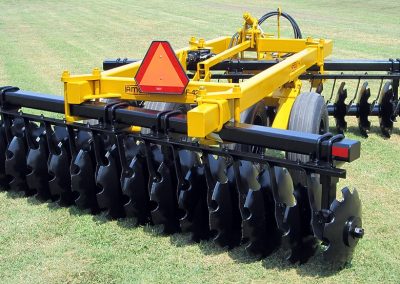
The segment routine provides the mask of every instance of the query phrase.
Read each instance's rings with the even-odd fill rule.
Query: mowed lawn
[[[347,137],[362,140],[362,159],[346,166],[349,178],[339,183],[341,187],[348,185],[357,188],[363,203],[363,220],[366,233],[357,248],[351,265],[340,271],[333,271],[321,261],[321,255],[316,256],[302,266],[287,264],[280,250],[268,258],[258,261],[249,258],[242,247],[229,251],[216,247],[210,242],[190,243],[187,235],[162,236],[157,227],[134,227],[134,220],[107,221],[103,216],[92,216],[75,208],[61,208],[52,203],[41,203],[32,198],[23,198],[14,193],[0,192],[0,283],[117,283],[148,282],[209,283],[214,282],[249,282],[253,281],[295,283],[300,282],[331,283],[396,282],[400,281],[400,134],[398,121],[391,140],[380,137],[377,119],[372,121],[374,126],[368,139],[358,136],[356,119],[349,119],[350,128]],[[96,1],[0,0],[0,85],[12,85],[28,90],[62,94],[61,72],[68,69],[74,74],[90,72],[93,67],[100,67],[104,58],[123,57],[142,58],[152,40],[169,40],[174,48],[184,47],[191,35],[208,39],[233,34],[242,24],[242,12],[249,11],[257,17],[280,6],[297,20],[305,36],[335,39],[334,58],[400,58],[400,3],[396,1],[210,1]]]

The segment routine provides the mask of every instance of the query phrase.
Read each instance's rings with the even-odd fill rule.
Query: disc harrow
[[[258,257],[268,256],[282,245],[287,252],[288,259],[293,262],[305,262],[315,253],[318,241],[330,243],[324,256],[330,261],[343,263],[350,259],[354,246],[362,235],[359,201],[356,191],[343,190],[344,201],[335,201],[336,183],[322,184],[314,181],[313,186],[294,184],[289,169],[302,169],[310,179],[314,176],[324,176],[329,180],[333,176],[343,177],[345,171],[323,162],[330,148],[341,142],[350,152],[350,156],[358,155],[359,142],[344,139],[334,143],[321,139],[319,135],[310,135],[308,148],[320,152],[319,162],[302,163],[255,153],[243,153],[225,145],[218,147],[204,146],[185,138],[178,132],[171,136],[170,129],[161,131],[152,130],[147,134],[129,132],[124,124],[116,123],[111,125],[76,123],[66,125],[64,121],[20,112],[15,107],[5,103],[1,110],[2,118],[1,141],[9,141],[3,149],[3,182],[7,181],[9,190],[23,191],[28,195],[34,194],[42,200],[56,200],[62,205],[75,205],[82,209],[90,209],[94,214],[103,211],[111,218],[134,217],[141,224],[163,224],[165,233],[181,231],[191,233],[193,240],[212,239],[216,244],[230,248],[243,244],[247,252]],[[271,148],[275,142],[273,136],[282,135],[281,131],[261,127],[271,132],[258,132],[249,125],[243,125],[243,129],[235,127],[225,129],[225,137],[255,135],[259,147]],[[22,91],[9,92],[3,88],[3,99],[13,101],[17,97],[26,99],[20,106],[29,105],[29,95],[33,100],[41,99],[39,95],[26,94]],[[157,113],[137,108],[128,112],[136,119],[144,114],[157,120]],[[185,114],[172,117],[180,129],[186,122]],[[85,105],[96,112],[101,111],[106,105],[100,103]],[[288,141],[301,141],[304,137],[293,131]],[[332,194],[325,205],[320,199],[325,190]],[[27,176],[20,174],[20,168],[26,168]],[[12,125],[6,136],[5,125]],[[61,103],[63,98],[53,97]],[[241,138],[236,140],[237,144],[242,144]],[[126,115],[126,109],[118,109]],[[344,229],[347,237],[342,239]],[[309,192],[313,193],[309,199]]]
[[[224,37],[208,41],[190,38],[189,47],[175,52],[167,41],[154,41],[142,61],[130,60],[106,60],[102,71],[95,68],[90,75],[72,75],[67,71],[63,72],[64,97],[30,92],[9,86],[0,88],[0,183],[5,190],[17,191],[44,201],[55,201],[61,206],[76,206],[93,214],[103,213],[107,218],[134,218],[139,225],[159,225],[164,234],[188,233],[193,241],[208,240],[228,249],[242,245],[245,251],[257,258],[265,258],[280,248],[284,250],[287,260],[293,263],[305,263],[317,252],[319,244],[323,244],[323,255],[328,262],[341,267],[351,260],[356,244],[363,236],[361,204],[357,191],[343,188],[341,200],[337,199],[337,182],[347,175],[341,165],[360,158],[360,142],[329,133],[328,113],[335,117],[338,132],[343,132],[347,126],[345,115],[357,115],[361,134],[366,135],[370,129],[369,115],[379,115],[382,130],[387,136],[392,132],[394,118],[398,115],[398,84],[399,74],[397,62],[342,62],[324,60],[332,52],[332,40],[303,38],[299,28],[292,17],[280,11],[266,14],[259,20],[245,12],[242,29],[232,37]],[[260,26],[267,19],[281,16],[293,25],[294,38],[282,39],[264,33]],[[348,104],[346,85],[341,83],[335,100],[331,104],[336,82],[345,79],[358,79],[357,92]],[[371,91],[364,80],[368,78],[381,80],[380,96],[370,102]],[[365,71],[374,70],[388,74],[372,75],[326,74],[326,71]],[[326,103],[321,96],[323,84],[330,79],[334,80],[331,96]],[[63,119],[36,114],[37,110],[65,115]],[[303,80],[311,81],[310,92],[301,92]]]

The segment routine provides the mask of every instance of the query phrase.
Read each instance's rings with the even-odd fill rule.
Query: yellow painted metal
[[[253,105],[254,103],[259,101],[287,83],[297,80],[299,76],[303,73],[310,67],[314,65],[316,60],[317,54],[316,48],[307,48],[291,56],[279,63],[256,75],[240,84],[241,92],[242,96],[240,100],[240,107],[242,111]]]
[[[137,126],[131,126],[130,129],[130,131],[135,132],[141,132],[142,128]]]
[[[224,60],[232,57],[236,55],[240,52],[244,51],[250,47],[250,41],[245,41],[245,42],[224,51],[208,59],[197,64],[197,71],[193,79],[195,81],[202,79],[205,81],[210,81],[211,77],[210,68],[220,62]]]
[[[272,125],[273,128],[287,129],[290,117],[291,110],[297,96],[300,94],[301,90],[302,84],[301,80],[297,80],[291,84],[293,84],[293,88],[283,88],[279,90],[272,95],[273,97],[278,99],[278,104],[279,106],[276,113],[275,118]]]
[[[187,55],[190,50],[209,49],[215,55],[199,63],[196,70],[183,95],[170,95],[141,93],[134,79],[141,62],[137,62],[107,71],[100,72],[97,68],[93,70],[92,74],[72,76],[67,71],[63,73],[65,104],[65,116],[68,121],[75,121],[79,119],[70,115],[69,108],[71,104],[80,104],[86,101],[97,100],[101,98],[117,98],[123,100],[156,101],[198,105],[187,113],[188,135],[192,137],[204,138],[213,132],[217,132],[221,129],[223,124],[230,120],[239,121],[241,112],[263,99],[270,106],[277,107],[277,114],[272,127],[286,129],[288,124],[291,109],[295,99],[300,92],[301,82],[297,78],[313,65],[319,66],[321,74],[323,71],[324,58],[332,53],[332,41],[312,38],[298,39],[272,38],[262,33],[258,26],[258,21],[249,14],[245,14],[243,26],[239,33],[239,40],[232,44],[231,37],[223,37],[208,41],[201,39],[190,38],[188,47],[176,51],[177,58],[186,71],[186,65]],[[233,57],[245,61],[247,53],[254,53],[253,59],[273,59],[275,54],[291,54],[284,58],[277,57],[278,63],[263,71],[255,71],[252,77],[240,83],[222,82],[211,81],[212,67],[222,61]]]
[[[187,112],[188,128],[188,136],[193,137],[205,137],[209,134],[213,132],[217,132],[222,129],[224,123],[230,120],[232,116],[232,109],[229,104],[227,100],[218,100],[205,100],[195,108]]]
[[[280,19],[282,11],[280,7],[278,7],[278,8],[277,12],[278,10],[277,23],[277,37],[279,40],[280,36]]]
[[[261,34],[261,32],[258,25],[258,19],[257,19],[248,13],[247,12],[243,14],[244,22],[243,27],[240,33],[240,35],[242,42],[249,40],[250,42],[250,47],[252,48],[255,46],[256,42],[256,38],[258,38]]]
[[[310,38],[304,39],[291,39],[281,38],[279,39],[275,38],[258,38],[257,43],[257,52],[271,52],[292,53],[296,53],[301,51],[309,47],[321,48],[323,51],[325,57],[331,54],[332,50],[333,44],[331,40],[314,39]]]

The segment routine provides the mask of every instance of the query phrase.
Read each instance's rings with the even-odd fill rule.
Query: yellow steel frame
[[[65,70],[61,78],[64,83],[65,109],[66,120],[72,122],[81,118],[70,116],[70,104],[80,104],[86,101],[110,98],[116,98],[124,100],[155,101],[192,104],[198,105],[187,113],[188,129],[188,136],[203,138],[213,132],[217,132],[222,128],[223,124],[231,120],[240,121],[240,113],[263,99],[268,105],[277,107],[277,113],[272,126],[278,128],[287,129],[291,109],[295,99],[300,92],[302,82],[297,78],[311,66],[316,65],[320,67],[319,72],[323,73],[324,58],[332,53],[332,41],[328,40],[307,38],[303,39],[293,39],[273,38],[263,35],[258,27],[257,20],[247,13],[244,16],[244,22],[237,45],[230,47],[231,37],[222,37],[210,41],[198,40],[192,37],[187,48],[176,51],[176,55],[185,70],[188,51],[203,48],[209,48],[216,55],[198,64],[197,71],[187,86],[183,95],[169,95],[141,93],[134,79],[141,62],[137,62],[107,71],[93,70],[92,74],[82,75],[72,75]],[[245,61],[244,52],[254,52],[256,59],[270,58],[275,54],[292,54],[273,66],[240,83],[223,83],[211,81],[211,67],[224,60],[235,57]]]

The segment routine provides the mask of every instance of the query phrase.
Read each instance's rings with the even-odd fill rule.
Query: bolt
[[[67,78],[71,77],[70,76],[70,72],[68,70],[64,70],[62,74],[62,79]]]
[[[359,227],[355,227],[352,233],[352,236],[356,238],[363,238],[364,234],[364,229]]]
[[[99,68],[94,68],[92,71],[92,75],[95,76],[100,76],[101,73]]]
[[[286,207],[286,205],[284,203],[280,202],[278,204],[277,202],[277,207],[282,208],[280,209],[285,209]]]

